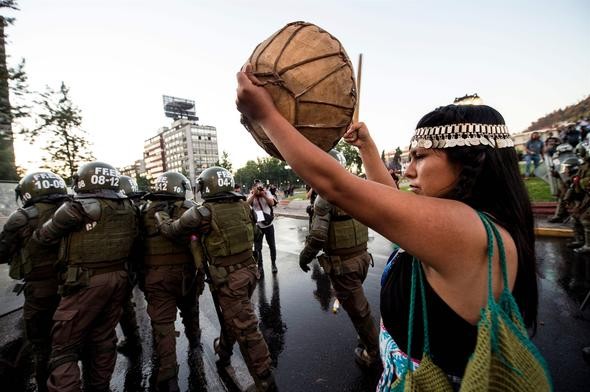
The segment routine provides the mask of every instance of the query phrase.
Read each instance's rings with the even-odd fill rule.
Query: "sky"
[[[455,97],[476,93],[488,104],[502,113],[511,132],[522,131],[538,118],[557,109],[577,102],[590,94],[590,2],[583,0],[490,1],[284,0],[277,2],[225,0],[18,0],[20,11],[3,13],[17,19],[7,30],[9,65],[15,65],[24,57],[31,90],[43,91],[47,85],[57,89],[62,81],[70,88],[72,100],[82,111],[83,127],[88,133],[96,158],[118,167],[130,164],[142,157],[144,140],[157,134],[158,129],[171,123],[162,109],[162,94],[195,100],[199,124],[216,126],[218,133],[219,152],[226,151],[235,168],[242,167],[248,160],[267,156],[240,123],[235,105],[236,73],[258,44],[289,22],[300,20],[316,24],[339,39],[356,67],[359,52],[363,54],[360,120],[366,122],[379,149],[387,151],[406,146],[419,119],[433,109],[452,102]],[[16,141],[16,163],[31,170],[40,163],[39,147]]]

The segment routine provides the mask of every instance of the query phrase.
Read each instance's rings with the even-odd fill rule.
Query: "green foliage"
[[[232,164],[229,159],[229,154],[225,151],[223,151],[222,154],[221,159],[217,161],[213,166],[217,166],[222,167],[226,169],[230,172],[232,172]]]
[[[147,192],[148,191],[151,189],[151,185],[149,179],[143,176],[137,175],[136,176],[135,178],[138,185],[139,190]]]
[[[45,148],[49,157],[43,157],[44,167],[56,172],[66,179],[71,179],[76,172],[80,163],[95,160],[85,131],[80,128],[82,123],[81,110],[74,105],[69,96],[69,90],[63,82],[58,92],[48,87],[46,92],[40,94],[40,99],[36,100],[37,112],[36,127],[31,130],[25,129],[20,132],[29,140],[34,142],[41,138],[46,144]]]
[[[10,105],[12,120],[16,119],[28,117],[30,116],[30,111],[31,107],[28,103],[30,100],[31,92],[28,85],[28,76],[25,71],[25,59],[21,59],[21,62],[14,68],[9,68],[9,85],[11,96],[12,94]]]
[[[236,183],[239,184],[244,185],[248,188],[252,185],[255,179],[259,179],[266,184],[268,182],[280,186],[288,182],[292,183],[296,183],[299,179],[295,173],[290,168],[286,168],[286,163],[274,157],[266,157],[264,158],[259,158],[255,161],[251,160],[247,161],[245,166],[237,170],[234,177]]]
[[[13,23],[14,19],[0,15],[0,179],[7,180],[15,180],[18,178],[16,170],[13,142],[13,138],[12,123],[13,115],[10,102],[10,87],[9,85],[10,75],[6,60],[6,50],[5,46],[6,40],[5,27]],[[16,1],[12,0],[0,0],[0,8],[18,10]]]
[[[576,104],[565,107],[567,108],[557,110],[540,118],[532,123],[527,130],[528,131],[538,130],[552,127],[554,125],[560,122],[573,122],[583,117],[590,117],[590,96],[589,96]]]
[[[531,202],[539,202],[556,201],[556,199],[551,193],[549,184],[545,181],[536,177],[532,177],[525,181],[525,185],[529,195]]]
[[[347,162],[346,167],[348,170],[353,171],[358,175],[363,172],[362,161],[359,153],[357,148],[347,143],[342,139],[338,143],[335,148],[339,151],[343,153],[345,157]]]

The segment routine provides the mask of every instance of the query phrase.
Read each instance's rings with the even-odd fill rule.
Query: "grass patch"
[[[525,185],[529,195],[531,202],[539,202],[556,201],[557,199],[552,195],[550,191],[550,187],[548,183],[541,179],[536,177],[532,177],[525,181]]]
[[[529,179],[524,181],[527,190],[531,201],[534,202],[548,202],[557,200],[551,193],[549,184],[543,180],[534,176]],[[400,184],[400,189],[404,191],[409,191],[409,186],[408,182],[402,180]]]

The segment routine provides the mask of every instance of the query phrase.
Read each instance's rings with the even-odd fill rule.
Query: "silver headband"
[[[411,148],[449,148],[459,146],[465,146],[486,145],[495,148],[502,148],[513,147],[514,143],[510,136],[506,125],[494,125],[474,123],[462,123],[460,124],[452,124],[441,126],[416,128],[414,135],[411,140]]]

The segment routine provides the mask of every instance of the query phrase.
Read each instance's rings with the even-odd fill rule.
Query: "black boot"
[[[183,318],[183,322],[185,329],[185,334],[189,343],[189,348],[196,348],[200,346],[201,334],[198,309],[198,301],[196,311],[191,312],[190,316]]]
[[[548,220],[549,223],[562,223],[564,222],[566,217],[559,216],[555,216],[549,219]]]
[[[359,343],[354,353],[355,360],[360,367],[368,368],[376,365],[380,363],[379,352],[379,332],[376,324],[372,316],[370,314],[361,319],[357,319],[352,321],[359,336]]]
[[[160,392],[180,392],[177,379],[178,378],[174,377],[173,378],[159,382],[157,386],[157,391]]]
[[[584,228],[584,244],[580,247],[576,249],[573,251],[579,254],[586,254],[590,253],[590,228],[588,229]]]
[[[49,375],[48,368],[49,356],[49,352],[45,352],[39,353],[33,353],[34,360],[35,372],[35,378],[37,385],[37,392],[44,392],[48,391],[47,386],[47,382]]]
[[[222,346],[221,342],[221,338],[215,338],[213,346],[214,346],[214,351],[218,356],[218,360],[216,361],[216,365],[223,368],[231,365],[231,356],[232,354],[227,352],[227,350]]]
[[[141,340],[138,333],[136,333],[123,338],[117,345],[117,351],[124,355],[129,356],[137,355],[142,352]]]
[[[272,373],[269,369],[265,374],[252,376],[255,382],[256,392],[274,392],[279,391]]]
[[[277,266],[276,265],[276,261],[274,260],[272,260],[272,273],[275,274],[278,272]]]

